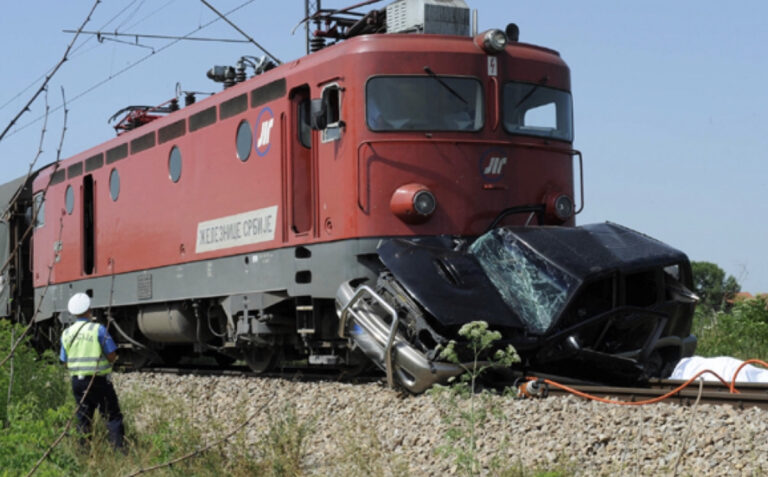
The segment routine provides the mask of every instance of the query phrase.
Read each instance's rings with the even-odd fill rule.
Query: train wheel
[[[271,367],[275,354],[274,348],[268,347],[249,347],[243,350],[245,362],[254,373],[263,373]]]

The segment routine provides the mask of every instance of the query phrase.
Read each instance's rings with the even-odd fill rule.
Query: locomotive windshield
[[[374,131],[477,131],[483,128],[484,110],[482,83],[475,78],[429,75],[431,76],[392,76],[371,78],[366,85],[366,115],[368,127]]]
[[[508,230],[501,228],[479,237],[471,246],[469,250],[476,258],[508,307],[515,311],[527,326],[534,332],[543,333],[548,329],[567,303],[569,296],[579,284],[577,280],[532,250]]]
[[[572,102],[570,93],[536,84],[510,82],[505,84],[503,94],[503,115],[505,128],[509,133],[516,134],[540,136],[572,142],[573,138]]]

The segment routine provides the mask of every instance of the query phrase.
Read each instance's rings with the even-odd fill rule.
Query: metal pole
[[[312,37],[311,30],[311,21],[309,20],[310,16],[317,14],[321,9],[321,0],[311,1],[313,0],[305,0],[305,15],[306,23],[305,21],[306,43],[306,53],[308,54],[312,52],[311,41]]]
[[[310,30],[309,21],[305,21],[305,36],[306,54],[308,55],[310,52]],[[310,14],[309,12],[310,8],[310,0],[305,0],[305,11],[304,18],[308,18]]]

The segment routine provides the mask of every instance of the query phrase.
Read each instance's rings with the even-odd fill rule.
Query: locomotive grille
[[[406,31],[411,28],[407,24],[407,6],[405,2],[398,2],[388,6],[386,14],[387,28],[387,32],[399,32]]]

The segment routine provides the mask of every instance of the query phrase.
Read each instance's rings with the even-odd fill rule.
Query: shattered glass
[[[536,253],[507,229],[496,229],[477,239],[471,246],[469,250],[477,259],[506,304],[515,311],[532,332],[544,333],[552,324],[566,304],[570,295],[578,285],[577,280]]]

